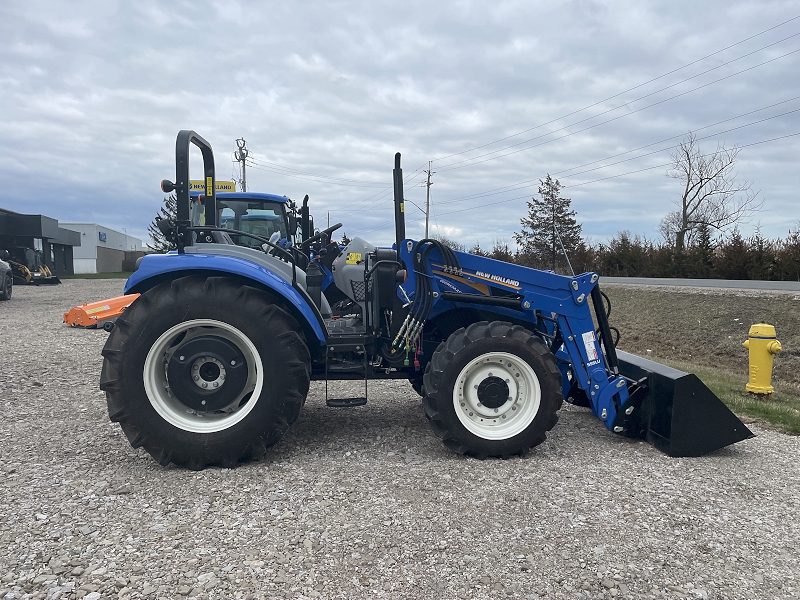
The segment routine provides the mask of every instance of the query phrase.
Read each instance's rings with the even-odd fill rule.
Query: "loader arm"
[[[598,273],[565,276],[456,251],[458,269],[451,268],[438,248],[432,248],[425,254],[427,261],[420,265],[419,259],[424,250],[408,239],[401,243],[400,256],[407,265],[413,264],[417,254],[417,265],[403,289],[413,302],[422,278],[433,300],[426,318],[435,320],[450,311],[467,308],[494,314],[496,319],[520,323],[541,337],[555,356],[562,372],[564,396],[584,394],[592,411],[611,432],[628,437],[642,438],[672,456],[697,456],[753,436],[749,429],[696,377],[626,353],[617,353],[600,293]]]

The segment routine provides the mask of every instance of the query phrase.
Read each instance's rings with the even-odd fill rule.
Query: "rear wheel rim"
[[[207,319],[197,319],[178,324],[165,332],[155,341],[146,357],[143,376],[145,391],[151,406],[166,421],[177,428],[194,433],[212,433],[228,429],[241,421],[253,410],[259,399],[264,385],[264,376],[260,354],[250,339],[238,329],[222,321]],[[230,404],[220,410],[202,412],[192,409],[175,396],[171,388],[167,372],[167,366],[171,357],[190,341],[200,336],[215,336],[233,343],[241,352],[247,365],[248,377],[243,389]]]
[[[539,380],[532,367],[523,359],[513,354],[502,352],[492,352],[481,355],[469,362],[461,371],[456,380],[453,392],[454,409],[460,422],[471,433],[486,440],[505,440],[522,433],[533,421],[538,413],[541,402],[541,388]],[[502,390],[508,393],[504,401],[491,394],[487,395],[487,386],[492,391]]]

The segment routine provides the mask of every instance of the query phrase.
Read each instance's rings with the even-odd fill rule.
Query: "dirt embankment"
[[[603,289],[612,301],[611,324],[621,331],[620,349],[658,360],[671,359],[734,372],[740,372],[746,377],[748,366],[748,353],[741,343],[747,339],[750,325],[762,322],[774,325],[784,350],[775,357],[774,378],[776,383],[790,384],[800,390],[800,293],[655,286],[649,287],[606,284]]]

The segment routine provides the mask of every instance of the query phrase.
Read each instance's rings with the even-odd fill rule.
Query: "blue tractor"
[[[363,382],[364,396],[326,399],[331,407],[365,405],[370,380],[407,378],[422,397],[422,406],[434,433],[453,451],[481,458],[521,455],[542,442],[556,422],[563,400],[589,407],[611,433],[645,440],[673,456],[698,456],[752,436],[747,427],[696,377],[616,349],[597,273],[566,276],[454,251],[433,239],[411,240],[405,236],[403,181],[398,152],[393,173],[396,240],[392,248],[380,248],[356,236],[343,250],[330,237],[341,224],[314,233],[305,200],[299,217],[283,213],[288,234],[282,244],[274,235],[261,236],[239,222],[239,230],[223,226],[222,207],[233,199],[215,195],[214,161],[211,146],[193,131],[180,131],[176,144],[176,182],[162,181],[162,190],[178,194],[177,219],[160,221],[159,228],[177,244],[177,252],[146,256],[126,284],[125,292],[141,294],[117,321],[103,350],[102,389],[106,391],[110,419],[119,423],[133,447],[143,447],[163,466],[171,462],[197,470],[212,465],[232,466],[263,455],[299,416],[312,380],[352,380]],[[192,143],[202,151],[206,186],[204,220],[194,219],[189,189],[189,148]],[[351,309],[336,319],[330,295],[349,301]],[[234,243],[233,235],[253,243]]]

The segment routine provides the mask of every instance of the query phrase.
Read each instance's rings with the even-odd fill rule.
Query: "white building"
[[[94,223],[59,223],[62,228],[75,231],[81,234],[81,245],[74,248],[73,253],[74,274],[117,272],[123,271],[122,263],[126,258],[126,253],[142,252],[142,240]]]

